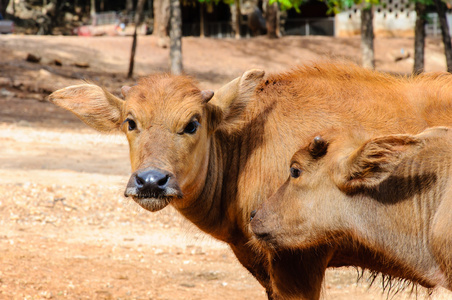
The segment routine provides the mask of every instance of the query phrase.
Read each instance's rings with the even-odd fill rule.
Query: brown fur
[[[355,265],[376,272],[383,272],[385,276],[402,278],[429,287],[442,286],[452,291],[452,221],[450,215],[452,203],[452,130],[445,127],[434,127],[416,135],[393,135],[375,138],[365,141],[356,137],[350,137],[335,131],[334,136],[325,138],[329,145],[323,157],[313,156],[312,150],[315,140],[293,155],[291,166],[302,171],[298,178],[292,177],[258,210],[251,222],[251,227],[257,235],[257,243],[274,251],[299,250],[313,252],[327,245],[339,251],[343,248],[366,247],[373,252],[365,263]]]
[[[452,75],[436,76],[422,76],[418,78],[397,78],[351,65],[326,62],[299,68],[288,73],[265,76],[263,71],[251,70],[215,92],[215,96],[207,103],[193,81],[184,77],[162,75],[146,78],[126,92],[126,101],[121,105],[109,105],[101,91],[88,86],[71,87],[57,91],[49,97],[53,102],[70,110],[90,125],[105,132],[119,127],[117,122],[108,122],[101,117],[121,114],[120,125],[129,114],[137,123],[137,129],[128,133],[126,123],[121,127],[129,139],[132,168],[135,173],[148,167],[162,169],[173,174],[184,197],[169,201],[182,214],[202,230],[229,244],[239,260],[271,294],[273,287],[312,299],[319,296],[323,270],[316,276],[310,276],[313,268],[354,264],[355,260],[366,260],[368,250],[344,249],[339,252],[332,248],[324,247],[325,255],[317,257],[314,253],[301,253],[313,259],[300,259],[297,253],[281,253],[271,259],[271,272],[266,257],[258,254],[249,243],[251,236],[248,227],[250,212],[255,209],[281,185],[287,177],[286,167],[292,154],[316,132],[331,127],[359,127],[369,135],[397,133],[416,133],[432,125],[452,125]],[[195,135],[179,134],[193,117],[201,124]],[[154,199],[146,205],[141,199],[134,199],[142,206],[152,211],[163,208],[167,204]],[[93,111],[97,119],[95,123],[88,120],[90,107],[101,107]],[[84,95],[83,99],[71,96],[74,90]],[[438,111],[448,110],[440,118]],[[270,276],[276,279],[272,285]]]

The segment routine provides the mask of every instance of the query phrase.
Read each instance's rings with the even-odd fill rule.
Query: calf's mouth
[[[172,200],[176,198],[182,198],[183,195],[175,177],[172,173],[158,169],[148,168],[143,170],[139,170],[133,173],[128,182],[124,195],[127,197],[131,197],[135,202],[148,211],[154,212],[162,209],[172,202]]]

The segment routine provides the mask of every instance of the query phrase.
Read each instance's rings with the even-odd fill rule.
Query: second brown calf
[[[320,248],[324,245],[334,245],[338,249],[355,245],[369,249],[368,265],[357,265],[371,270],[406,279],[429,287],[442,286],[452,291],[452,130],[445,127],[434,127],[416,135],[391,135],[371,139],[364,142],[357,136],[348,137],[327,133],[322,137],[316,137],[309,145],[295,153],[291,162],[289,179],[278,190],[257,212],[250,223],[260,245],[280,251],[284,249],[311,250]],[[282,295],[286,298],[297,295]]]

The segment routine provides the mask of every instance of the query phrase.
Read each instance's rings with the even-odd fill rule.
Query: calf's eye
[[[186,133],[190,134],[194,134],[197,130],[199,126],[200,125],[198,121],[192,121],[188,123],[186,127],[185,127],[183,132]]]
[[[137,127],[137,125],[135,121],[131,119],[127,118],[124,122],[125,124],[127,121],[128,125],[128,130],[131,131],[135,130]]]
[[[293,167],[291,167],[290,170],[290,176],[293,178],[298,178],[301,174],[302,171],[300,169]]]

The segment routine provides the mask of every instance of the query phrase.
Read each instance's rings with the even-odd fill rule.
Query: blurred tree
[[[180,4],[180,0],[170,0],[171,13],[170,17],[170,69],[172,74],[178,75],[182,74],[183,70],[182,57],[182,17]]]
[[[374,41],[373,18],[373,3],[363,3],[361,10],[361,44],[362,62],[362,66],[366,68],[373,69],[375,68]]]
[[[126,15],[127,15],[133,11],[134,9],[134,1],[132,0],[126,0],[126,6],[125,11]]]
[[[130,78],[133,76],[134,62],[137,40],[137,29],[141,24],[143,20],[143,12],[145,0],[138,0],[136,8],[135,17],[135,21],[134,19],[135,24],[133,38],[131,53],[129,65],[129,69],[127,77]]]
[[[276,0],[267,0],[266,7],[264,15],[266,22],[267,33],[267,37],[271,39],[277,38],[280,36],[279,29],[279,18],[278,16],[279,8],[278,4]],[[284,1],[288,1],[286,0],[281,0]],[[300,0],[296,0],[294,1],[298,1]]]
[[[170,10],[170,0],[154,0],[154,33],[158,38],[157,44],[161,47],[166,49],[169,45],[169,32]]]
[[[361,63],[365,68],[369,68],[371,69],[375,68],[374,47],[373,13],[374,5],[380,4],[380,0],[327,0],[327,4],[330,8],[329,12],[338,13],[345,8],[350,8],[353,4],[360,5],[361,11],[361,49],[362,59]]]
[[[202,1],[200,1],[200,37],[203,38],[205,37],[205,3]]]
[[[443,1],[439,0],[433,0],[434,3],[436,7],[436,11],[437,11],[441,29],[443,41],[445,54],[446,57],[447,69],[448,72],[452,73],[452,49],[451,40],[448,23],[447,21],[446,14],[447,9],[445,4]]]
[[[415,8],[417,16],[416,18],[415,33],[415,38],[414,51],[415,49],[414,59],[413,74],[418,74],[424,72],[425,43],[425,39],[426,35],[425,30],[425,26],[427,18],[427,6],[434,5],[437,12],[442,34],[447,67],[447,72],[452,72],[452,50],[450,34],[446,16],[446,6],[444,2],[440,0],[413,0],[415,3]]]
[[[234,0],[235,8],[235,16],[236,16],[234,24],[235,37],[236,39],[240,39],[241,35],[241,11],[240,0]]]
[[[91,0],[90,3],[90,15],[92,23],[92,25],[96,25],[97,24],[96,17],[96,2],[95,0]]]
[[[414,57],[413,74],[421,74],[424,70],[425,45],[425,38],[426,34],[425,31],[425,27],[427,15],[427,5],[433,3],[429,0],[416,0],[415,4],[416,18],[415,27],[414,50]]]
[[[6,9],[8,5],[9,1],[10,0],[0,0],[0,13],[4,18],[6,15]]]
[[[241,17],[241,11],[240,0],[198,0],[198,1],[201,5],[201,33],[205,32],[204,31],[204,11],[205,4],[213,4],[217,5],[219,2],[223,2],[226,4],[230,5],[232,18],[232,25],[235,36],[236,39],[240,39]]]
[[[276,38],[280,36],[279,23],[280,23],[279,16],[279,11],[280,9],[284,11],[294,8],[298,13],[301,13],[300,8],[301,5],[309,1],[310,0],[267,0],[267,3],[264,16],[266,20],[267,34],[268,38]]]
[[[6,14],[8,14],[14,16],[16,11],[15,6],[15,2],[14,0],[10,0],[10,2],[9,0],[6,6]]]

